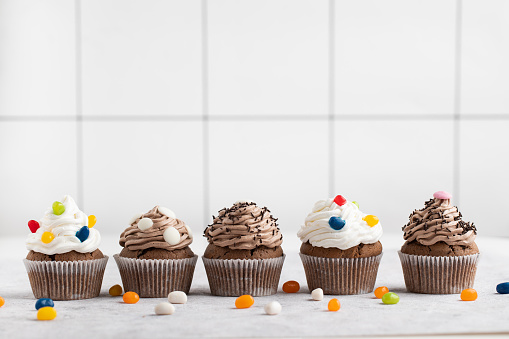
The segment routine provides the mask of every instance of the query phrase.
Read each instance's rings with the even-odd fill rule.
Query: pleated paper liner
[[[398,253],[401,261],[406,287],[409,292],[431,294],[452,294],[461,293],[462,290],[473,287],[478,263],[479,254],[468,255],[464,256],[445,256],[439,257],[404,254],[400,250]]]
[[[344,295],[363,294],[372,292],[374,288],[379,265],[383,254],[365,258],[330,258],[310,256],[300,253],[305,272],[309,290],[311,291],[317,288],[321,288],[326,295]]]
[[[108,259],[107,255],[104,258],[91,260],[77,261],[35,261],[23,259],[28,274],[33,293],[36,298],[50,298],[54,300],[73,300],[93,298],[99,296],[105,269]]]
[[[285,257],[285,255],[277,258],[259,259],[210,259],[202,257],[206,271],[212,295],[220,296],[239,296],[247,294],[254,296],[266,296],[276,294],[278,287],[281,272]]]
[[[131,291],[135,292],[141,297],[166,298],[171,291],[181,291],[189,293],[198,257],[196,254],[193,258],[175,259],[145,259],[125,258],[115,254],[114,258],[117,264],[125,291]]]

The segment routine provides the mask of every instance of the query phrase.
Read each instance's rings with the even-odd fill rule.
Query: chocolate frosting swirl
[[[213,217],[213,224],[208,226],[204,232],[204,236],[208,239],[209,243],[221,247],[228,247],[231,249],[244,249],[251,250],[263,246],[270,248],[274,248],[282,245],[282,236],[277,224],[277,219],[273,218],[269,211],[266,207],[261,208],[252,202],[241,202],[235,204],[230,208],[225,208],[219,211],[218,217]]]
[[[185,223],[179,219],[169,217],[159,211],[159,206],[156,206],[148,212],[136,218],[127,229],[122,232],[119,243],[121,247],[125,247],[131,251],[144,250],[151,248],[156,248],[168,250],[170,251],[187,247],[192,243],[192,234]],[[180,234],[180,240],[178,244],[172,245],[165,241],[163,234],[165,230],[170,227],[174,227]],[[148,218],[152,220],[153,224],[149,229],[141,230],[138,226],[138,222],[143,218]]]
[[[404,232],[404,238],[407,242],[416,241],[422,245],[429,246],[441,241],[451,245],[462,245],[467,246],[474,242],[477,232],[476,228],[473,223],[461,220],[462,216],[457,207],[450,204],[450,199],[440,199],[434,198],[426,202],[424,208],[420,210],[415,210],[410,216],[409,221],[402,229]]]

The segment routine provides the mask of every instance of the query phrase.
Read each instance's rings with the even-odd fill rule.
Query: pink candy
[[[449,193],[445,191],[438,191],[433,194],[433,198],[445,200],[450,200],[452,197],[453,196]]]

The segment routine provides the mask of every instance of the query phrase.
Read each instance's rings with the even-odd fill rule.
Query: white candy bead
[[[264,309],[267,314],[270,315],[276,315],[280,313],[282,309],[282,307],[280,303],[276,301],[272,301],[265,305]]]
[[[168,294],[168,301],[173,304],[185,304],[187,301],[187,296],[185,292],[179,291],[174,291]]]
[[[142,217],[143,213],[139,213],[135,215],[131,218],[131,219],[129,223],[129,225],[131,225],[135,222],[140,218]]]
[[[164,240],[170,245],[175,245],[179,243],[180,241],[180,235],[179,231],[174,228],[175,227],[170,226],[164,231],[163,236]]]
[[[138,228],[143,231],[148,229],[152,227],[153,223],[153,221],[149,218],[142,218],[138,223]]]
[[[170,218],[175,219],[176,219],[176,217],[175,213],[171,210],[165,207],[159,206],[158,209],[159,212],[164,215]]]
[[[311,296],[313,300],[319,301],[323,300],[324,296],[323,290],[320,288],[316,288],[318,289],[314,289],[311,293]]]
[[[193,239],[193,233],[189,226],[187,225],[185,225],[185,227],[187,231],[188,235],[190,239]]]
[[[171,315],[175,312],[175,308],[172,304],[165,302],[163,302],[155,306],[155,313],[158,315]]]
[[[254,201],[250,200],[238,200],[234,203],[234,205],[236,204],[247,203],[251,203]]]

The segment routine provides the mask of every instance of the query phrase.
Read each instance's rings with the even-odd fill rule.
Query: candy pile
[[[48,298],[42,298],[36,301],[35,307],[38,312],[37,313],[37,319],[40,320],[52,320],[56,318],[57,314],[56,310],[54,308],[54,303],[52,299]]]

